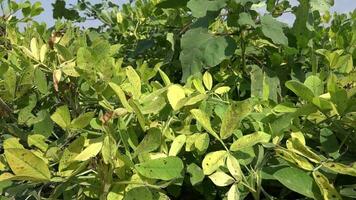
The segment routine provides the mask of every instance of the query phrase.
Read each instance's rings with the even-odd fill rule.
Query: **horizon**
[[[36,0],[39,2],[41,2],[44,9],[43,13],[42,13],[34,18],[37,22],[45,22],[49,28],[54,25],[56,20],[53,17],[53,8],[52,4],[56,1],[54,0]],[[330,13],[331,15],[335,13],[350,13],[356,9],[356,0],[335,0],[334,4],[331,8]],[[293,13],[284,13],[282,16],[278,17],[278,20],[287,24],[290,25],[294,24],[295,17]],[[84,28],[96,27],[102,24],[99,20],[88,20],[82,23],[78,23],[78,25]],[[118,0],[113,2],[118,4],[119,6],[130,1],[126,0]],[[68,5],[75,4],[78,0],[66,0],[66,8]],[[290,0],[290,4],[293,6],[298,5],[298,0]],[[91,0],[90,3],[98,3],[102,1],[96,0]],[[16,2],[22,2],[25,0],[16,0]],[[21,16],[21,13],[17,13],[16,16]],[[37,2],[34,0],[30,0],[30,2]],[[263,13],[263,8],[262,11]]]

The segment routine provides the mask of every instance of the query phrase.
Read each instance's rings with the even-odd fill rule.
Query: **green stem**
[[[241,55],[243,70],[245,73],[246,69],[246,46],[243,35],[243,31],[241,31],[240,41]]]

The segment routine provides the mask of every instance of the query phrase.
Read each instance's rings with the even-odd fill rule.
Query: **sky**
[[[30,0],[31,2],[40,1],[42,4],[45,10],[40,16],[36,17],[36,20],[47,23],[49,27],[50,26],[54,25],[54,21],[52,15],[52,3],[56,2],[54,0]],[[332,7],[331,12],[346,13],[352,11],[356,8],[356,0],[334,0],[335,2],[334,6]],[[293,14],[289,13],[290,14],[285,14],[279,18],[279,20],[288,24],[293,24],[295,18]],[[100,23],[97,21],[90,21],[83,24],[81,24],[81,26],[88,27],[94,27],[99,25]],[[113,0],[114,3],[122,4],[123,3],[128,2],[128,0]],[[67,5],[69,4],[73,4],[77,2],[77,0],[67,0]],[[293,5],[297,5],[298,0],[292,0],[289,2]],[[100,2],[100,0],[91,0],[91,2],[96,3]],[[17,2],[21,2],[21,0],[16,0]]]

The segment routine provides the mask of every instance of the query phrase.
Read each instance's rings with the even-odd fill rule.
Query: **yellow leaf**
[[[314,179],[318,186],[324,198],[324,200],[340,200],[342,199],[340,195],[335,188],[323,174],[318,171],[315,171],[311,174],[313,174]]]
[[[169,102],[173,109],[174,110],[178,110],[185,104],[183,104],[178,103],[185,98],[185,93],[183,88],[179,85],[171,85],[168,89],[167,93],[167,97]]]
[[[203,82],[206,88],[210,91],[212,89],[213,83],[212,75],[207,71],[206,71],[203,76]]]
[[[51,177],[49,169],[47,165],[42,159],[38,157],[30,151],[26,149],[16,149],[12,148],[14,149],[6,149],[5,152],[5,156],[8,163],[11,169],[17,177],[18,176],[24,177],[24,180],[41,181],[46,181],[50,180]]]
[[[224,165],[225,163],[226,156],[228,155],[226,151],[222,150],[219,151],[211,152],[207,154],[204,158],[202,162],[202,168],[205,175],[209,175],[215,172],[219,167]]]
[[[39,53],[37,40],[36,38],[32,38],[30,44],[30,46],[31,52],[33,56],[36,60],[40,60]]]
[[[89,160],[89,159],[94,157],[100,152],[103,145],[103,142],[101,141],[99,142],[97,142],[89,144],[89,146],[84,149],[81,153],[74,158],[74,160],[79,161],[84,161]]]

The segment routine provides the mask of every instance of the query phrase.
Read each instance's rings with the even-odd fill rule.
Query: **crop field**
[[[288,0],[132,0],[124,4],[109,0],[97,1],[80,0],[74,1],[54,0],[51,9],[53,26],[38,20],[39,15],[49,9],[39,1],[0,0],[0,200],[222,200],[356,200],[356,7],[351,13],[331,13],[335,0],[298,0],[296,5]],[[287,14],[296,19],[288,25],[279,19]]]

